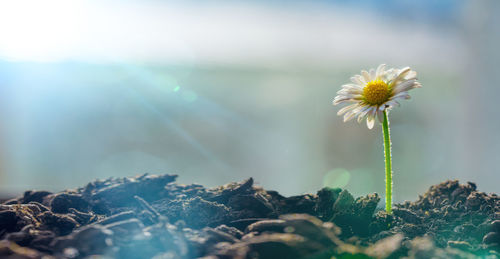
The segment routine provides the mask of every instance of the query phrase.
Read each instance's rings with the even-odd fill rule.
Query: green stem
[[[388,214],[392,214],[392,187],[393,183],[392,182],[392,161],[391,150],[390,131],[389,126],[388,113],[387,109],[382,113],[384,114],[383,127],[384,146],[385,166],[385,171],[386,175],[385,179],[386,187],[386,211]]]

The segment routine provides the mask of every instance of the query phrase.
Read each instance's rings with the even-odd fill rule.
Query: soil
[[[314,258],[500,258],[500,198],[495,194],[487,194],[477,191],[474,183],[461,184],[457,181],[448,181],[433,186],[416,201],[394,205],[393,214],[389,215],[378,208],[380,197],[376,194],[355,198],[346,190],[325,188],[314,194],[285,197],[274,191],[265,190],[255,185],[252,178],[211,189],[196,184],[188,185],[177,184],[175,175],[145,175],[134,177],[93,181],[82,188],[55,193],[43,191],[26,191],[23,196],[3,202],[0,206],[0,258],[83,258],[94,256],[105,258],[200,258],[208,259],[246,258]]]

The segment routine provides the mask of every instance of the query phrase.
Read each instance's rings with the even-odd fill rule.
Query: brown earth
[[[40,191],[26,191],[22,197],[9,200],[0,205],[0,258],[83,258],[97,255],[103,258],[200,258],[208,259],[242,258],[309,258],[313,259],[332,258],[500,258],[500,198],[495,194],[487,194],[477,191],[474,183],[461,184],[457,181],[449,181],[433,186],[416,201],[395,204],[392,216],[377,208],[380,199],[377,193],[355,198],[346,190],[325,188],[314,194],[285,197],[274,191],[268,191],[254,185],[252,178],[239,183],[233,183],[210,189],[195,184],[187,185],[175,184],[175,175],[144,175],[136,177],[94,181],[82,188],[55,193]]]

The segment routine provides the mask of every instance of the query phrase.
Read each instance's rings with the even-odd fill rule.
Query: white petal
[[[357,114],[351,110],[352,111],[347,112],[344,116],[344,117],[343,121],[346,122],[352,119]]]
[[[351,99],[362,99],[363,96],[360,94],[355,94],[350,93],[346,94],[338,95],[344,97]]]
[[[370,75],[371,80],[375,80],[376,78],[376,73],[374,69],[370,69],[369,73]]]
[[[367,121],[367,127],[370,129],[372,129],[374,125],[375,121],[375,120],[372,116],[368,116]]]
[[[405,75],[409,72],[411,71],[410,67],[405,67],[399,70],[399,75],[397,76]]]
[[[374,108],[370,110],[367,116],[367,127],[370,129],[372,129],[374,125],[375,121],[376,108]]]
[[[363,120],[366,115],[370,110],[373,107],[371,106],[366,106],[357,114],[359,114],[357,120],[359,124],[362,120]]]
[[[365,81],[368,82],[372,81],[370,77],[370,75],[366,70],[362,70],[361,73]]]
[[[363,90],[363,89],[346,88],[343,88],[336,93],[340,95],[345,94],[362,94]]]
[[[351,76],[351,81],[356,84],[360,86],[363,86],[367,83],[365,82],[364,81],[363,77],[359,76],[361,75],[356,75],[352,77]]]
[[[393,94],[397,94],[401,92],[406,91],[413,89],[416,82],[416,79],[410,79],[412,80],[404,81],[400,83],[395,86],[394,87]]]
[[[345,107],[344,107],[337,112],[337,116],[338,114],[339,116],[350,110],[351,110],[359,106],[359,104],[357,103],[349,105]]]
[[[389,100],[404,99],[410,99],[410,96],[408,92],[403,92],[399,93],[391,97]]]
[[[398,106],[400,106],[400,103],[398,101],[394,100],[390,100],[388,101],[384,104],[384,105],[389,108],[393,107],[397,105]]]
[[[406,67],[404,68],[400,70],[399,70],[398,74],[395,79],[391,82],[394,84],[398,84],[400,81],[404,80],[405,76],[411,71],[409,67]]]
[[[417,77],[417,72],[415,71],[409,71],[405,78],[405,80],[416,79]]]
[[[384,119],[383,110],[378,109],[377,112],[377,116],[380,123],[383,123]]]
[[[341,99],[350,99],[350,96],[347,96],[350,94],[338,94],[334,99],[334,100]]]
[[[346,84],[342,85],[342,88],[345,89],[363,89],[363,86],[361,86],[357,84]]]
[[[346,102],[346,100],[342,100],[334,99],[332,103],[334,106],[344,102]]]
[[[344,96],[336,96],[334,100],[333,101],[333,105],[337,105],[344,102],[358,102],[362,99],[353,98],[349,98]]]
[[[337,105],[341,103],[346,101],[346,99],[336,98],[338,97],[334,98],[333,102],[332,103],[333,105]]]
[[[395,77],[397,74],[397,70],[392,68],[388,70],[387,70],[383,76],[382,75],[382,80],[386,82],[392,81]]]
[[[387,65],[383,64],[381,64],[377,67],[376,74],[376,78],[382,79],[381,78],[384,73],[385,67]]]

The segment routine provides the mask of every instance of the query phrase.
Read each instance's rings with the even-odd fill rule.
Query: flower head
[[[417,73],[408,67],[400,69],[393,69],[385,70],[385,64],[380,64],[376,70],[372,69],[369,72],[365,70],[361,71],[361,75],[356,75],[351,78],[352,83],[343,85],[341,90],[337,92],[338,95],[334,98],[333,103],[335,105],[342,103],[353,103],[337,111],[339,116],[344,114],[344,122],[348,121],[357,116],[358,123],[367,118],[367,125],[369,129],[373,128],[376,116],[381,122],[383,119],[383,113],[385,109],[391,109],[396,105],[400,105],[398,100],[405,99],[410,99],[408,91],[414,88],[420,88],[421,84],[416,80]]]

